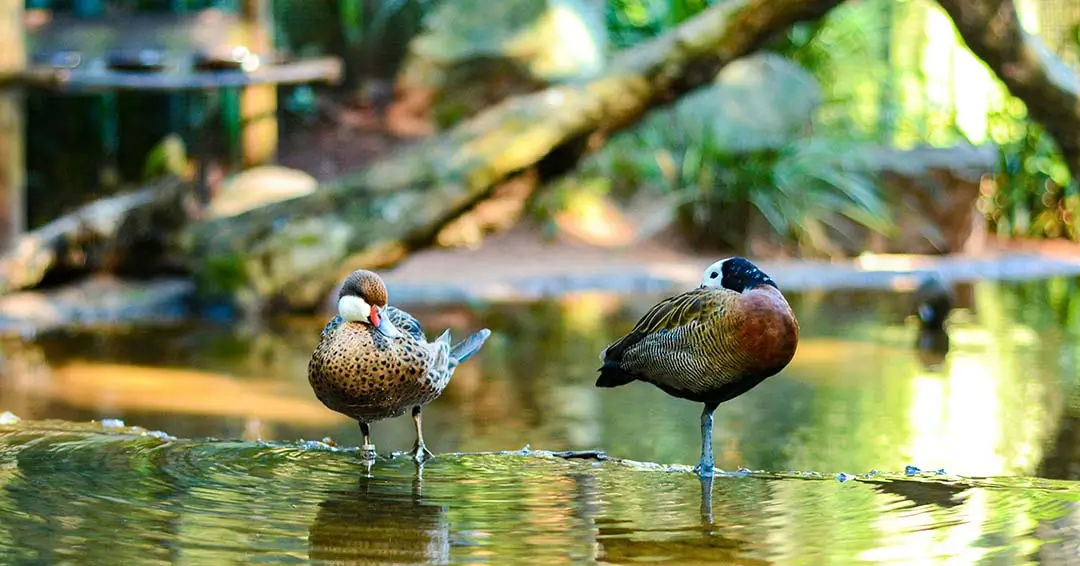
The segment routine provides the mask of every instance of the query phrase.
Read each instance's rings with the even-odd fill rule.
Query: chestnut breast
[[[734,308],[730,315],[734,319],[731,327],[736,328],[739,335],[739,343],[747,365],[745,369],[750,373],[772,375],[784,368],[794,358],[799,338],[799,328],[795,315],[786,300],[777,288],[767,285],[763,285],[742,294],[734,304]]]

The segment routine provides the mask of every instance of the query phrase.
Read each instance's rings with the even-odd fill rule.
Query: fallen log
[[[168,255],[169,241],[187,221],[183,199],[190,193],[188,184],[175,176],[162,178],[143,189],[98,200],[19,237],[11,248],[0,260],[0,294],[36,286],[50,275],[57,273],[78,274],[102,271],[148,273],[162,270],[169,264],[180,265],[180,260]]]
[[[274,304],[293,309],[313,309],[348,271],[358,267],[379,268],[391,266],[413,250],[429,245],[442,227],[485,198],[502,183],[526,175],[540,183],[573,167],[586,151],[596,148],[606,135],[636,122],[647,110],[665,104],[713,79],[721,67],[760,48],[771,36],[797,22],[820,18],[842,0],[730,0],[708,9],[665,35],[618,54],[603,75],[586,83],[555,86],[534,94],[511,98],[466,121],[440,137],[420,143],[370,167],[306,195],[239,214],[191,225],[183,237],[202,293],[230,295],[250,311]]]

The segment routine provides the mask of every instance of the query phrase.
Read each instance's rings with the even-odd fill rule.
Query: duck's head
[[[750,261],[742,257],[731,257],[717,262],[709,266],[703,273],[700,288],[722,288],[741,293],[762,286],[769,286],[778,289],[774,281]]]
[[[379,276],[373,272],[365,270],[356,270],[343,282],[339,295],[337,306],[339,315],[347,322],[356,322],[373,326],[377,331],[389,338],[395,338],[401,336],[401,332],[394,326],[389,317],[385,316],[385,310],[388,304],[388,296],[385,284]]]

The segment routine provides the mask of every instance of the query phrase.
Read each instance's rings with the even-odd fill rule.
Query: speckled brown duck
[[[745,258],[733,257],[715,263],[705,270],[699,288],[668,298],[653,306],[627,334],[606,348],[601,355],[603,363],[596,387],[616,387],[640,380],[651,383],[670,395],[705,404],[701,416],[702,451],[696,470],[702,476],[712,476],[714,469],[712,445],[713,414],[718,405],[743,394],[786,367],[795,355],[799,336],[799,328],[795,315],[773,280]]]
[[[374,458],[374,447],[370,438],[369,423],[399,416],[411,410],[416,429],[416,442],[411,453],[418,462],[431,456],[424,443],[421,416],[423,406],[437,398],[448,384],[456,367],[477,352],[491,333],[484,328],[451,348],[449,329],[429,344],[419,322],[409,313],[388,305],[386,285],[376,273],[358,269],[345,280],[339,293],[337,312],[322,331],[320,341],[312,355],[308,370],[309,381],[318,399],[329,408],[357,420],[363,435],[365,457]]]

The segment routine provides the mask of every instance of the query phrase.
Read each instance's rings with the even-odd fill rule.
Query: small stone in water
[[[843,483],[855,477],[846,473],[842,472],[836,476],[836,480],[842,483]]]
[[[5,411],[0,414],[0,425],[8,425],[18,423],[21,419],[10,411]]]
[[[938,469],[935,473],[938,475],[947,475],[945,469],[941,468],[943,469]]]
[[[103,419],[100,423],[103,428],[120,428],[124,427],[124,421],[120,419]]]
[[[920,473],[922,471],[917,467],[909,465],[905,469],[905,475],[909,477],[914,476]]]

